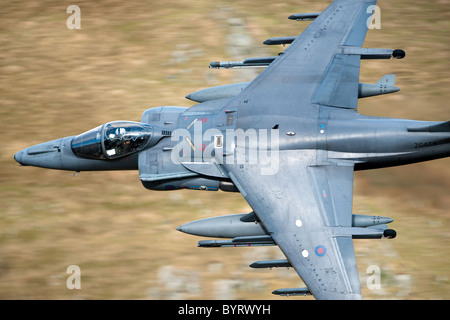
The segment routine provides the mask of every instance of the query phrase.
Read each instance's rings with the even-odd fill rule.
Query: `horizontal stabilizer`
[[[447,122],[444,122],[428,126],[415,128],[408,128],[408,132],[437,132],[450,132],[450,121],[445,121]]]
[[[314,12],[312,13],[301,13],[293,14],[290,16],[289,17],[290,20],[303,21],[309,21],[314,20],[322,13],[320,12]]]

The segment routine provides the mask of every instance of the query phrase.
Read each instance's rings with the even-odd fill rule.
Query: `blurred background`
[[[201,218],[252,211],[240,194],[192,191],[155,192],[144,189],[136,172],[82,172],[76,176],[69,172],[17,166],[13,158],[14,153],[28,146],[66,136],[76,135],[111,120],[139,121],[145,109],[165,105],[192,106],[183,96],[199,89],[228,83],[250,81],[261,70],[208,70],[209,62],[276,55],[282,48],[264,46],[261,42],[270,37],[298,35],[309,24],[287,20],[291,13],[323,11],[331,1],[286,0],[278,3],[270,0],[227,1],[223,0],[143,1],[28,0],[2,2],[0,14],[0,136],[3,142],[0,156],[0,299],[287,299],[271,295],[274,289],[303,286],[294,269],[255,270],[247,266],[254,261],[284,257],[277,247],[204,249],[195,247],[199,238],[175,231],[176,226]],[[355,240],[355,247],[364,299],[450,299],[450,233],[450,158],[408,166],[355,173],[354,213],[388,216],[396,220],[391,226],[399,232],[395,240]],[[369,30],[364,47],[405,49],[406,59],[362,61],[360,82],[374,83],[385,74],[396,73],[400,93],[359,100],[360,114],[423,120],[450,120],[450,0],[380,0],[381,30]],[[81,270],[81,290],[69,290],[66,286],[68,265],[78,265]],[[69,30],[66,25],[68,5],[78,5],[81,10],[81,30]],[[365,284],[373,264],[381,269],[381,289],[369,290]]]

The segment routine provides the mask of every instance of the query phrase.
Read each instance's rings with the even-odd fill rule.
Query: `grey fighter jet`
[[[240,192],[254,211],[250,213],[217,217],[190,222],[178,227],[178,231],[220,239],[199,241],[199,247],[227,247],[277,245],[287,258],[283,260],[257,261],[250,267],[259,268],[292,266],[308,287],[275,290],[273,294],[286,295],[312,294],[316,299],[361,299],[361,292],[353,243],[353,239],[393,238],[397,234],[386,226],[392,218],[352,214],[353,182],[354,171],[402,165],[450,156],[450,122],[429,122],[364,116],[357,112],[358,98],[396,92],[394,75],[386,75],[376,84],[359,84],[360,59],[404,58],[404,50],[362,48],[376,0],[336,0],[321,13],[295,14],[289,17],[294,20],[313,20],[305,31],[297,37],[272,38],[264,42],[268,45],[288,45],[285,51],[275,57],[247,59],[243,61],[210,63],[212,68],[261,67],[265,68],[252,82],[212,88],[191,94],[187,97],[202,102],[189,108],[175,107],[157,107],[145,111],[140,122],[110,122],[85,133],[40,144],[20,151],[14,157],[19,164],[74,171],[139,169],[139,177],[145,187],[152,190],[166,190],[189,189]]]

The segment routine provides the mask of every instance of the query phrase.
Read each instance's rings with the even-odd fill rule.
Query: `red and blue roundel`
[[[320,245],[316,247],[315,250],[316,255],[320,257],[324,256],[326,254],[326,250],[325,246],[321,245]]]

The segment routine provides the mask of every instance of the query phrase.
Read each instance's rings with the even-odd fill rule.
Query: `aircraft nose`
[[[51,141],[36,145],[22,150],[18,152],[13,156],[16,162],[23,166],[34,166],[46,168],[61,168],[61,158],[60,154],[61,148],[61,139]]]
[[[23,165],[24,165],[22,161],[23,155],[24,150],[22,150],[18,152],[14,155],[14,159],[18,164]]]

